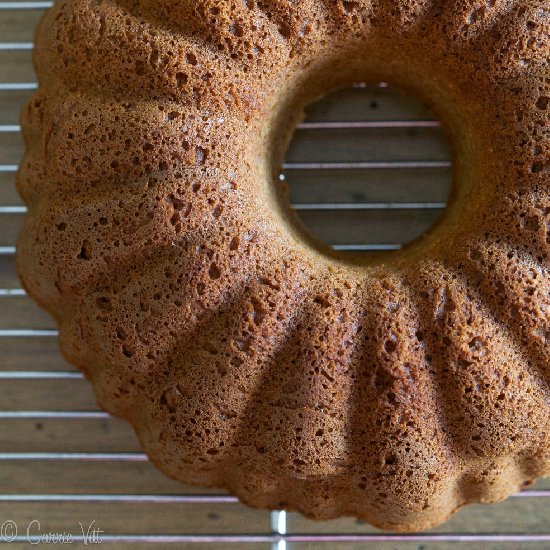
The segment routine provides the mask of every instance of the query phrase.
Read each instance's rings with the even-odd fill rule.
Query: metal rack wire
[[[466,548],[550,548],[550,511],[544,512],[550,498],[550,482],[541,482],[536,488],[517,494],[505,504],[489,508],[471,507],[442,528],[415,536],[381,532],[350,520],[315,525],[286,511],[252,512],[230,495],[190,488],[165,480],[150,466],[128,429],[97,408],[81,374],[62,361],[53,345],[58,335],[51,320],[31,304],[17,282],[13,264],[14,247],[13,232],[26,210],[13,190],[13,178],[21,150],[17,112],[20,103],[35,89],[30,62],[32,28],[40,14],[51,2],[0,2],[0,145],[0,207],[0,379],[4,387],[0,395],[0,523],[13,518],[22,525],[33,517],[58,528],[75,519],[73,509],[102,515],[105,521],[119,513],[123,519],[102,535],[102,543],[121,549],[139,544],[148,548],[187,543],[197,547],[278,549],[350,548],[413,549]],[[308,120],[299,127],[283,168],[292,203],[311,230],[326,241],[328,234],[335,249],[354,252],[396,249],[431,225],[446,205],[451,163],[448,151],[434,142],[442,143],[439,123],[420,110],[395,108],[395,103],[380,107],[383,89],[360,87],[340,97],[339,108],[326,103],[313,109]],[[383,228],[365,242],[364,232],[354,231],[355,220],[368,220],[381,213],[405,220],[399,234]],[[401,132],[401,138],[421,140],[414,155],[395,142],[395,132]],[[423,191],[402,185],[403,181],[416,182],[421,173],[430,182]],[[40,542],[39,535],[16,534],[13,543]],[[14,65],[28,80],[12,81],[10,70]],[[76,524],[68,526],[73,530],[73,543],[85,542]],[[79,440],[79,432],[90,435],[106,445]],[[382,137],[387,145],[373,151],[372,140]],[[327,155],[325,143],[328,138],[337,146]],[[50,397],[37,397],[37,385]],[[394,185],[388,174],[400,173]],[[488,518],[474,529],[483,514]],[[370,135],[365,144],[357,137]],[[411,231],[410,220],[419,222]],[[88,470],[98,475],[85,477]],[[19,62],[27,64],[22,72]]]

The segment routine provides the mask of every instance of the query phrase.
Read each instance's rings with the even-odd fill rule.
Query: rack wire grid
[[[79,372],[60,357],[53,321],[28,299],[19,285],[14,266],[15,240],[25,209],[14,189],[14,174],[23,151],[18,122],[19,109],[36,87],[31,61],[33,29],[50,2],[0,2],[0,380],[0,542],[10,542],[16,548],[43,541],[46,534],[71,536],[73,544],[92,540],[97,528],[104,548],[161,547],[186,544],[196,548],[327,549],[439,550],[471,548],[496,549],[550,548],[550,481],[546,480],[498,505],[466,507],[447,523],[428,532],[412,535],[384,533],[349,517],[317,524],[291,512],[253,510],[220,491],[184,486],[169,479],[155,470],[141,451],[129,426],[98,409],[92,391]],[[290,199],[311,232],[340,250],[360,251],[399,248],[401,244],[423,233],[436,219],[445,205],[450,185],[450,154],[438,122],[418,102],[383,87],[356,86],[313,105],[308,120],[299,127],[288,152],[283,176],[290,190]]]

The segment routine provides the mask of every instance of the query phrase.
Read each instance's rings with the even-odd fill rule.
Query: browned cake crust
[[[420,530],[440,523],[465,503],[498,501],[550,470],[550,305],[548,116],[550,103],[549,18],[546,0],[77,0],[56,2],[38,28],[35,59],[40,86],[21,117],[28,149],[17,182],[30,211],[18,241],[17,265],[25,288],[60,324],[62,351],[93,382],[101,407],[132,422],[147,454],[164,472],[184,482],[227,488],[251,506],[297,510],[317,520],[350,514],[391,530]],[[358,80],[391,82],[420,95],[444,120],[454,144],[455,197],[442,222],[431,233],[399,254],[352,261],[325,252],[307,239],[276,196],[274,180],[287,140],[305,104],[319,95]]]

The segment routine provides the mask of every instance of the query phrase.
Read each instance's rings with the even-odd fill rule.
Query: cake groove
[[[509,335],[510,342],[516,342],[521,348],[526,356],[528,371],[534,369],[538,374],[537,378],[542,390],[548,391],[550,380],[550,362],[548,358],[548,342],[546,336],[547,316],[545,312],[550,288],[548,284],[548,270],[540,271],[536,268],[537,263],[523,264],[519,278],[515,273],[513,277],[515,283],[527,279],[526,284],[521,293],[511,293],[509,275],[501,272],[498,264],[508,264],[514,259],[521,266],[521,261],[514,249],[499,244],[498,246],[487,246],[484,256],[489,252],[497,259],[489,265],[469,260],[468,264],[473,271],[481,276],[478,284],[483,291],[484,301],[494,316],[499,321],[503,331],[510,325],[516,329],[516,335]],[[540,274],[534,279],[529,280],[529,272],[535,274],[538,270]],[[519,296],[524,296],[523,304]]]

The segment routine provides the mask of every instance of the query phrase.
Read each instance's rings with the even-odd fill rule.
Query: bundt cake
[[[185,482],[228,489],[250,506],[296,510],[316,520],[350,514],[387,529],[418,530],[439,524],[465,503],[498,501],[550,471],[550,313],[549,12],[546,0],[58,0],[39,25],[34,56],[40,86],[21,115],[27,150],[18,175],[18,187],[29,209],[17,246],[17,267],[27,292],[57,319],[63,353],[90,378],[102,408],[131,422],[151,460],[169,475]],[[323,249],[304,235],[274,184],[287,142],[306,105],[318,96],[357,81],[386,81],[417,94],[436,111],[451,135],[454,152],[454,197],[441,222],[427,235],[398,253],[349,257]]]

